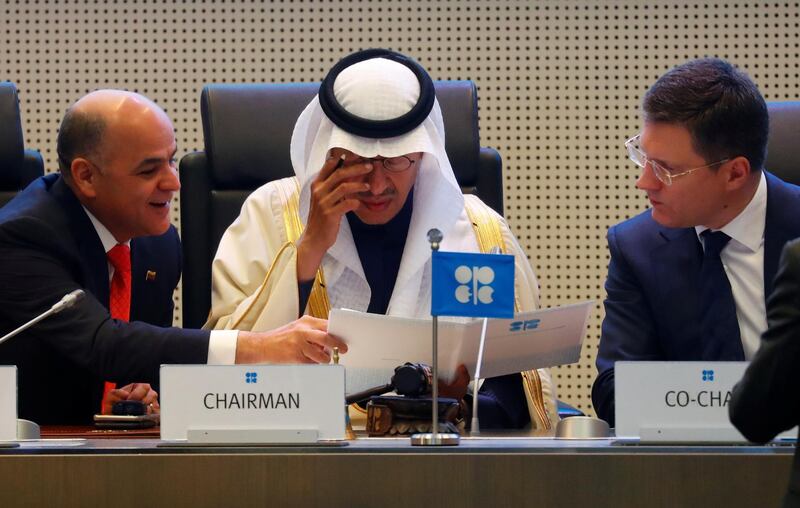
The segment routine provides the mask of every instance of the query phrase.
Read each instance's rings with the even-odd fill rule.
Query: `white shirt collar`
[[[93,225],[106,253],[107,253],[115,246],[119,243],[108,229],[85,207],[83,208]],[[130,248],[130,240],[123,243]]]
[[[755,194],[744,210],[720,230],[736,241],[754,252],[758,250],[763,242],[765,227],[767,199],[767,189],[766,178],[762,170],[760,181]],[[697,237],[708,228],[704,226],[695,226]]]

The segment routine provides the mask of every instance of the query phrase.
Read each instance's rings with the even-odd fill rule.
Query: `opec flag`
[[[434,251],[432,255],[432,293],[431,314],[435,316],[458,316],[512,318],[514,314],[514,256],[501,254],[484,254]]]

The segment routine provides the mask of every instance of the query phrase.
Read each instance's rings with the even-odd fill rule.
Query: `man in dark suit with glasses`
[[[597,360],[598,376],[593,385],[592,398],[597,415],[614,424],[614,365],[616,361],[692,361],[745,360],[753,357],[766,326],[765,299],[770,295],[782,245],[800,235],[796,210],[800,205],[800,188],[780,180],[763,169],[768,135],[768,109],[755,84],[743,73],[721,59],[692,60],[667,72],[648,90],[643,101],[643,130],[625,143],[629,157],[642,171],[635,185],[646,193],[651,209],[608,229],[610,257],[606,286],[605,314]]]

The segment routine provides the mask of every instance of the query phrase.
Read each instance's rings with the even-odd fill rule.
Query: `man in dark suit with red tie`
[[[124,387],[108,394],[107,402],[122,398],[136,398],[153,403],[155,395],[148,385],[157,383],[160,364],[181,363],[327,362],[333,345],[345,350],[345,344],[326,333],[324,321],[307,317],[271,332],[217,332],[172,328],[173,293],[181,274],[181,249],[176,229],[170,225],[170,208],[174,194],[180,189],[174,157],[177,149],[173,125],[163,110],[141,95],[115,90],[101,90],[87,95],[70,108],[62,121],[58,142],[60,174],[52,174],[36,180],[0,211],[0,336],[49,308],[65,294],[82,287],[88,296],[68,310],[44,320],[22,334],[0,345],[0,364],[18,366],[19,416],[44,424],[87,424],[99,410],[104,380]],[[127,386],[131,382],[145,383],[137,387]]]

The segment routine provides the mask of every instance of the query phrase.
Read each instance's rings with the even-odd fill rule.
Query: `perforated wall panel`
[[[365,47],[386,47],[415,56],[436,79],[473,79],[479,86],[482,145],[497,147],[504,159],[507,216],[539,275],[544,305],[550,306],[592,299],[597,302],[580,364],[555,369],[559,397],[591,412],[590,391],[602,312],[603,283],[607,266],[606,228],[645,209],[646,204],[633,185],[638,171],[625,158],[622,142],[639,129],[638,101],[648,86],[669,67],[697,56],[719,56],[730,60],[751,74],[768,100],[799,99],[800,2],[604,1],[272,1],[193,1],[188,2],[95,2],[5,1],[0,5],[0,80],[15,81],[20,91],[27,147],[41,150],[51,171],[56,167],[55,138],[62,113],[80,95],[102,86],[138,90],[162,105],[175,121],[181,154],[203,147],[198,98],[203,84],[214,82],[305,81],[321,80],[328,68],[343,55]]]

